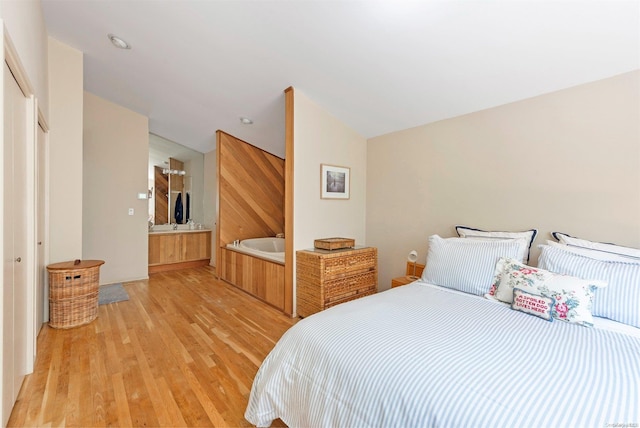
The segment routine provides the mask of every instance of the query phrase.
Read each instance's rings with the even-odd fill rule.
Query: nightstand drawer
[[[415,281],[419,279],[420,278],[414,278],[407,276],[403,276],[401,277],[393,278],[391,284],[392,288],[405,285]]]

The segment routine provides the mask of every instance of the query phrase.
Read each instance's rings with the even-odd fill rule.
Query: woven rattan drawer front
[[[377,255],[375,249],[371,249],[371,251],[360,252],[343,257],[333,257],[325,259],[323,269],[321,273],[326,280],[333,277],[342,277],[351,273],[355,273],[365,271],[370,271],[375,270],[377,263]]]
[[[328,280],[347,276],[347,275],[377,270],[377,248],[364,248],[344,251],[326,252],[322,253],[307,251],[299,251],[297,255],[297,269],[298,275],[303,274],[306,276],[316,278],[321,281]]]
[[[369,247],[355,249],[332,251],[297,251],[296,271],[297,285],[297,311],[299,315],[305,317],[331,306],[368,295],[373,294],[377,291],[377,249]]]
[[[358,274],[351,276],[325,282],[324,289],[324,300],[325,306],[331,302],[342,300],[351,296],[364,293],[370,291],[375,290],[377,284],[376,280],[377,272],[367,272],[362,274]]]

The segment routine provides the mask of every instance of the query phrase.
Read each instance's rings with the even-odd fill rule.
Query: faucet
[[[173,226],[173,230],[177,230],[178,229],[178,225],[177,223],[173,223],[172,226]]]

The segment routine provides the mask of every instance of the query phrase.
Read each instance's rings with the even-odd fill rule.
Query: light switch
[[[129,208],[128,213],[128,215],[132,216],[133,214],[134,216],[134,208]]]

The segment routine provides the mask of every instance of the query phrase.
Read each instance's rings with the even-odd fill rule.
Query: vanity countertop
[[[151,235],[169,234],[186,233],[194,233],[211,232],[211,229],[179,229],[177,230],[150,230],[148,233]]]

